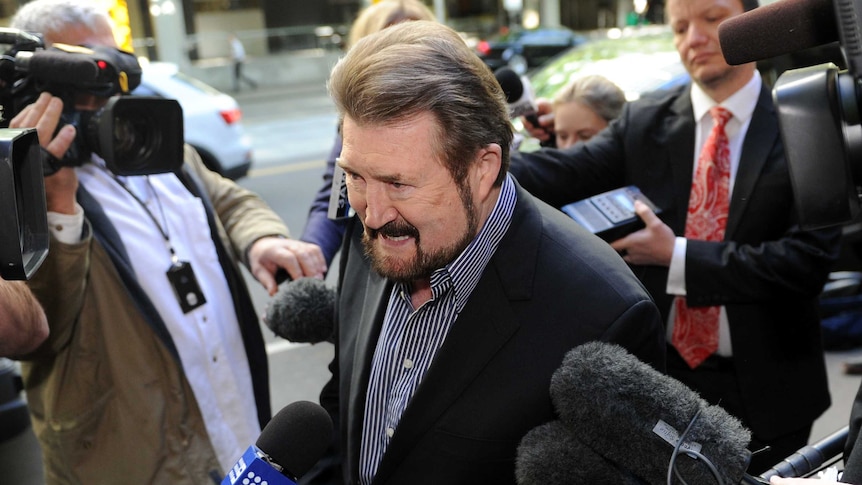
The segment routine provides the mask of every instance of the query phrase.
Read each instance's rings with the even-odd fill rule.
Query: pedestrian
[[[242,82],[246,83],[253,89],[257,89],[257,82],[247,76],[244,72],[244,65],[246,61],[246,52],[243,44],[236,34],[232,33],[228,36],[231,54],[231,59],[233,70],[233,92],[238,93]]]

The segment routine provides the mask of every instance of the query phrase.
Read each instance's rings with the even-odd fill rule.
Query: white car
[[[235,180],[245,176],[249,170],[252,162],[252,146],[251,139],[245,132],[241,122],[242,114],[240,107],[234,98],[214,88],[199,80],[180,72],[177,64],[162,62],[142,64],[143,75],[140,85],[133,91],[133,95],[154,96],[177,100],[183,109],[185,141],[198,151],[207,167],[227,177]]]

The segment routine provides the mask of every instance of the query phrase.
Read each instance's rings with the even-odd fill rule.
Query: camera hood
[[[0,129],[0,228],[0,276],[6,280],[29,280],[45,259],[48,251],[49,237],[42,165],[42,154],[36,130],[31,128],[23,129],[8,129]]]
[[[862,155],[862,129],[859,122],[859,112],[856,93],[856,80],[848,71],[840,71],[832,64],[824,64],[785,72],[779,77],[773,90],[773,95],[798,211],[800,226],[807,230],[843,224],[855,219],[861,209],[856,184],[861,179],[854,173]]]

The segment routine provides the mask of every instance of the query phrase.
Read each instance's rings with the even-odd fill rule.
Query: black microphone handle
[[[755,477],[745,473],[739,485],[769,485],[768,479],[767,481],[759,477]]]
[[[803,447],[759,476],[768,481],[772,476],[787,477],[803,477],[822,466],[826,461],[842,454],[849,432],[849,425],[813,444]]]

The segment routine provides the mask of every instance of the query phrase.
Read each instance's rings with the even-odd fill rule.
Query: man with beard
[[[840,228],[809,231],[799,228],[792,187],[770,89],[762,81],[754,63],[731,66],[724,60],[717,35],[720,22],[758,6],[756,0],[667,0],[665,11],[681,61],[693,81],[674,90],[628,103],[621,116],[591,140],[563,151],[549,150],[512,158],[511,172],[523,187],[544,201],[558,207],[618,187],[635,185],[662,210],[658,216],[642,203],[634,207],[646,227],[610,244],[621,253],[652,295],[667,325],[667,373],[695,390],[711,404],[720,404],[752,431],[751,451],[756,451],[748,472],[757,475],[807,444],[813,421],[830,405],[818,310],[818,296],[838,255]],[[806,389],[790,407],[776,401],[776,397],[793,392],[801,385]]]
[[[507,173],[512,129],[502,91],[493,75],[451,28],[432,22],[417,21],[391,27],[359,41],[333,69],[329,89],[342,119],[343,149],[337,164],[346,172],[349,202],[357,213],[347,230],[340,263],[333,377],[321,393],[321,402],[331,413],[339,431],[332,452],[302,482],[363,484],[382,483],[515,483],[514,462],[519,441],[531,429],[556,418],[549,393],[550,379],[568,350],[588,341],[614,342],[659,369],[664,369],[664,340],[656,307],[621,259],[602,241],[584,231],[558,211],[528,195]]]

